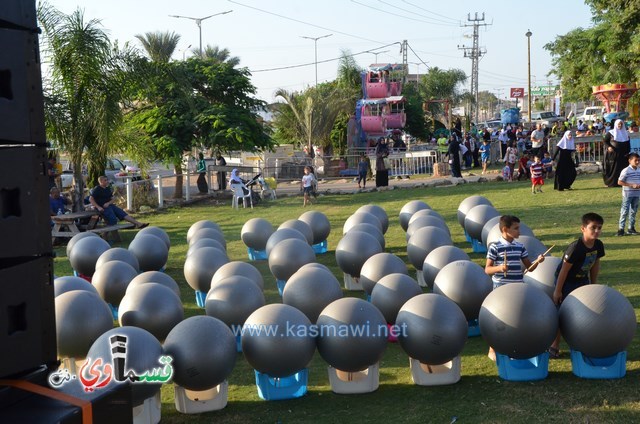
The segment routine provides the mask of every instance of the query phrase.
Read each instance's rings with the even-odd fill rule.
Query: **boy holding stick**
[[[524,245],[515,240],[520,236],[520,219],[511,215],[504,215],[500,217],[499,226],[501,233],[501,237],[495,242],[489,245],[486,260],[485,273],[492,276],[493,286],[494,290],[506,284],[523,282],[523,264],[528,272],[535,270],[538,264],[544,261],[544,255],[540,255],[533,264],[530,260],[527,251]],[[495,361],[495,351],[490,347],[488,357]]]

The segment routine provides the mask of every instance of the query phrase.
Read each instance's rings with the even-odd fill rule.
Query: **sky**
[[[318,82],[335,80],[338,62],[342,50],[348,50],[363,68],[374,62],[382,63],[401,63],[400,43],[407,39],[409,71],[413,74],[424,73],[430,67],[462,69],[470,78],[472,62],[458,47],[472,47],[473,26],[469,19],[484,19],[479,30],[479,45],[487,51],[479,63],[478,90],[488,90],[503,99],[508,97],[510,87],[527,87],[527,30],[531,31],[531,64],[532,86],[555,84],[555,76],[547,76],[551,68],[551,58],[544,45],[575,28],[591,26],[591,9],[579,0],[539,0],[535,2],[516,0],[452,0],[446,1],[416,0],[184,0],[180,2],[162,0],[47,0],[50,4],[67,14],[79,8],[84,10],[85,19],[98,19],[112,40],[142,47],[134,35],[160,31],[172,31],[182,36],[173,59],[180,60],[193,54],[190,50],[199,46],[199,31],[195,20],[168,16],[177,15],[198,18],[229,11],[233,12],[211,17],[201,22],[202,43],[229,49],[231,55],[240,57],[240,66],[249,68],[258,97],[270,103],[275,101],[274,92],[279,88],[297,92],[315,84],[315,47],[318,58],[317,69]],[[315,41],[301,37],[324,37]]]

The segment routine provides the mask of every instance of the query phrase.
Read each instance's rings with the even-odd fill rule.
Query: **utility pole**
[[[317,86],[318,81],[317,66],[318,62],[317,55],[317,41],[320,39],[329,37],[333,35],[334,34],[328,34],[322,36],[316,37],[300,36],[301,38],[308,39],[314,41],[314,52],[315,61],[314,59],[315,67],[315,86]]]
[[[401,45],[402,61],[403,67],[403,83],[407,81],[406,80],[408,73],[408,44],[407,40],[403,40],[402,44]]]
[[[475,114],[475,124],[478,120],[478,82],[479,60],[486,52],[485,48],[479,46],[479,26],[488,26],[488,24],[484,23],[485,17],[484,11],[479,19],[477,11],[473,19],[469,13],[468,15],[468,24],[460,25],[464,27],[473,27],[473,47],[458,46],[458,50],[464,50],[464,58],[471,58],[472,62],[471,83],[471,93],[474,97],[475,103],[473,107]]]

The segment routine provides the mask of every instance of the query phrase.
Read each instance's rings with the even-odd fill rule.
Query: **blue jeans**
[[[637,213],[640,200],[640,197],[631,197],[623,196],[620,214],[619,224],[618,228],[624,230],[628,214],[629,222],[629,229],[635,228],[636,214]]]
[[[104,218],[108,225],[114,225],[118,223],[118,221],[124,219],[128,214],[118,207],[112,204],[105,208],[102,214]]]

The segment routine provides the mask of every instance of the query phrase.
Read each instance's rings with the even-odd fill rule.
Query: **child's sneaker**
[[[624,229],[619,229],[616,234],[616,236],[624,236]]]
[[[640,234],[640,233],[637,232],[633,226],[632,228],[628,229],[626,233],[628,235],[636,235]]]

